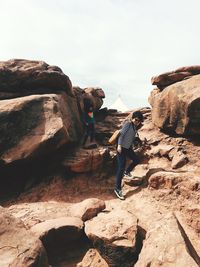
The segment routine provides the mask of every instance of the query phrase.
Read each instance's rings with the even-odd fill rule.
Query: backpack
[[[108,139],[109,144],[113,145],[116,144],[118,138],[120,134],[120,130],[116,130],[112,135],[109,140]]]

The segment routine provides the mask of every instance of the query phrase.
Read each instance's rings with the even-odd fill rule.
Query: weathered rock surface
[[[158,76],[152,77],[151,81],[152,83],[152,85],[157,85],[160,90],[161,90],[165,87],[177,82],[181,81],[186,78],[189,78],[191,75],[191,73],[186,71],[182,72],[177,72],[179,73],[173,72],[169,72],[162,74]]]
[[[200,133],[200,126],[199,128],[200,120],[200,75],[196,75],[187,80],[179,82],[169,86],[161,92],[157,91],[152,93],[150,97],[149,96],[149,101],[152,107],[152,120],[155,125],[165,131],[182,135],[192,135]]]
[[[83,98],[85,99],[89,99],[93,105],[93,106],[95,109],[96,110],[100,109],[101,105],[102,107],[103,102],[103,98],[105,98],[105,94],[103,90],[101,89],[103,88],[95,87],[87,87],[89,88],[85,88],[84,91]]]
[[[157,85],[157,87],[161,90],[167,86],[177,82],[181,81],[186,78],[189,78],[194,75],[200,74],[200,66],[196,65],[198,66],[188,66],[179,68],[174,71],[164,73],[157,76],[152,77],[151,81],[152,83],[152,85]]]
[[[77,104],[74,98],[68,96],[51,94],[47,95],[35,95],[12,99],[13,100],[6,100],[0,101],[0,110],[1,108],[0,117],[1,122],[0,129],[0,142],[1,148],[0,153],[1,159],[5,164],[26,159],[31,157],[40,158],[45,155],[53,153],[64,144],[77,141],[80,135],[81,129],[77,129],[81,126],[79,115],[77,108]]]
[[[6,61],[0,61],[0,99],[4,99],[9,98],[16,97],[33,94],[46,93],[54,92],[59,91],[65,91],[68,95],[73,95],[72,86],[70,79],[65,75],[59,67],[55,66],[51,66],[46,63],[42,61],[38,61],[21,59],[14,59]]]
[[[129,185],[132,186],[138,186],[142,184],[144,183],[142,182],[145,182],[146,177],[149,170],[147,164],[139,164],[141,165],[137,165],[134,169],[134,171],[130,172],[131,174],[131,178],[129,177],[124,177],[123,179],[124,183]]]
[[[172,159],[172,169],[176,169],[181,167],[185,165],[188,161],[188,159],[186,155],[181,151],[177,151],[174,155]]]
[[[109,267],[105,260],[102,258],[96,249],[89,249],[88,251],[81,262],[76,266],[78,267]]]
[[[69,156],[68,156],[63,160],[62,165],[64,166],[72,172],[79,173],[85,173],[95,171],[99,168],[104,168],[103,164],[104,164],[106,159],[108,156],[108,152],[106,149],[98,148],[96,149],[91,149],[93,150],[87,149],[80,149],[74,153],[73,153]]]
[[[66,242],[70,243],[71,242],[80,238],[81,234],[83,230],[83,223],[81,219],[74,217],[62,217],[55,219],[47,220],[43,222],[37,224],[32,227],[31,226],[31,231],[35,233],[41,240],[46,239],[52,238],[52,242],[56,241],[55,240],[55,235],[57,239],[67,240]],[[55,232],[53,233],[51,235],[51,232]]]
[[[137,223],[137,218],[133,215],[124,211],[119,209],[119,210],[108,212],[110,213],[101,213],[90,221],[85,222],[85,230],[86,234],[93,244],[96,249],[100,252],[101,256],[105,259],[109,266],[132,266],[135,261],[137,248],[136,247]]]
[[[94,110],[97,111],[100,109],[103,104],[103,98],[105,98],[105,94],[102,88],[96,87],[81,88],[77,86],[74,86],[73,89],[73,91],[79,101],[81,109],[83,110],[84,108],[84,103],[85,101],[89,101],[93,106]]]
[[[15,218],[7,211],[3,208],[0,207],[0,263],[1,267],[6,267],[10,266],[13,267],[22,266],[29,267],[27,266],[45,267],[49,267],[46,252],[43,247],[41,241],[33,236],[33,234],[28,230],[25,227],[21,220]]]
[[[22,220],[24,224],[25,224],[27,228],[31,228],[35,225],[45,222],[49,220],[53,221],[53,220],[61,218],[64,216],[69,217],[76,217],[84,221],[88,220],[96,216],[100,212],[105,209],[105,201],[95,198],[88,198],[78,203],[72,204],[64,202],[58,202],[54,201],[52,202],[48,202],[42,201],[44,202],[28,203],[24,203],[12,205],[8,208],[9,212],[15,217]]]
[[[160,145],[152,147],[151,151],[148,153],[152,156],[160,156],[160,157],[164,156],[168,156],[170,151],[175,147],[171,145]]]
[[[71,214],[75,217],[78,217],[85,221],[92,219],[94,217],[100,212],[105,209],[105,202],[102,200],[94,198],[89,198],[91,199],[87,199],[79,203],[72,205],[69,209],[69,214]]]
[[[194,229],[194,230],[198,235],[200,238],[200,210],[199,206],[194,206],[192,207],[187,209],[185,218],[186,220],[187,225],[193,229]]]
[[[101,145],[108,146],[108,154],[113,158],[113,165],[103,168],[106,161],[99,168],[97,163],[91,172],[84,172],[88,168],[86,165],[87,161],[82,162],[79,167],[83,172],[67,172],[67,168],[60,169],[50,177],[43,176],[43,182],[22,194],[15,199],[4,204],[12,215],[21,219],[25,224],[27,229],[39,227],[46,239],[50,240],[49,244],[53,244],[52,240],[56,240],[56,233],[61,233],[67,224],[62,222],[68,217],[75,217],[83,224],[82,220],[86,222],[87,233],[98,252],[91,248],[90,243],[86,237],[81,238],[70,242],[72,249],[68,248],[67,240],[65,245],[61,245],[62,235],[57,241],[59,250],[53,255],[56,249],[48,249],[49,264],[55,264],[55,266],[65,266],[64,262],[75,266],[83,259],[80,265],[93,266],[133,266],[144,267],[151,266],[192,267],[199,266],[200,245],[199,240],[200,164],[199,158],[200,152],[199,140],[193,137],[172,137],[161,131],[152,123],[150,109],[142,109],[145,119],[144,124],[139,131],[141,139],[146,139],[146,145],[144,149],[144,154],[139,165],[132,172],[133,176],[144,181],[141,185],[128,183],[123,183],[123,191],[126,196],[126,201],[121,201],[115,197],[113,190],[115,179],[113,173],[116,168],[116,151],[114,147],[107,145],[107,139],[115,129],[119,128],[128,115],[104,109],[98,113],[96,127],[97,132],[98,150],[102,149]],[[82,110],[83,95],[93,91],[84,92],[73,89],[78,106],[78,110]],[[173,85],[173,86],[197,79],[200,74]],[[83,254],[76,254],[76,248],[82,250]],[[156,88],[154,96],[160,94],[160,90]],[[190,72],[189,69],[183,69],[179,72]],[[72,156],[70,148],[65,151]],[[182,159],[187,157],[187,163]],[[17,205],[10,206],[13,202]],[[68,96],[65,92],[61,94]],[[76,147],[76,152],[80,151]],[[93,199],[87,201],[89,197]],[[88,244],[84,248],[83,244]],[[78,257],[73,262],[73,258]],[[98,91],[103,97],[102,92]],[[91,148],[90,153],[94,152]]]
[[[161,221],[156,223],[157,224],[152,223],[148,232],[140,255],[138,261],[135,265],[135,267],[139,267],[154,266],[156,267],[161,266],[179,266],[186,267],[190,266],[192,267],[196,267],[197,265],[193,258],[188,254],[183,238],[180,232],[177,224],[175,219],[172,214],[167,214]]]
[[[77,247],[80,241],[80,240],[84,238],[83,225],[84,227],[82,220],[78,218],[72,217],[60,217],[62,218],[48,220],[44,222],[39,223],[33,226],[31,229],[35,236],[41,240],[47,252],[50,264],[52,261],[53,263],[54,258],[58,257],[63,254],[63,251],[70,250],[71,250],[75,247]]]

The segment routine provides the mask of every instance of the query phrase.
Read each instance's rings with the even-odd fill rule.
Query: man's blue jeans
[[[121,153],[118,153],[117,151],[117,155],[118,167],[116,175],[116,180],[115,189],[121,190],[121,184],[122,178],[124,174],[126,163],[126,159],[127,157],[132,160],[132,161],[126,170],[126,172],[130,172],[139,162],[139,158],[138,157],[132,149],[132,148],[127,149],[122,147],[122,149]]]

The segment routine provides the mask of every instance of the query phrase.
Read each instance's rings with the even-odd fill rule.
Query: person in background
[[[90,142],[92,143],[95,139],[95,124],[94,113],[94,109],[92,104],[88,102],[84,103],[84,120],[86,127],[86,133],[84,137],[83,144],[83,146],[84,148],[87,141],[88,137],[90,137]]]
[[[139,159],[138,157],[133,150],[132,147],[134,140],[139,138],[137,131],[144,119],[143,118],[143,114],[139,111],[135,111],[132,115],[131,121],[128,121],[125,123],[120,131],[120,134],[117,143],[117,157],[118,167],[116,175],[116,180],[114,192],[119,199],[124,200],[125,198],[122,192],[121,188],[122,176],[131,177],[130,173],[135,166],[139,163]],[[126,159],[127,157],[131,159],[132,161],[125,171],[126,162]]]

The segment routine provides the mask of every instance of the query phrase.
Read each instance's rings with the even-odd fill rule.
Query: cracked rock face
[[[65,91],[68,95],[73,95],[72,86],[70,79],[65,75],[59,67],[55,66],[51,66],[46,63],[42,61],[27,60],[21,59],[14,59],[6,61],[0,61],[0,99],[4,99],[8,98],[40,93],[46,93],[58,91]]]
[[[152,120],[155,125],[165,131],[182,135],[192,135],[200,133],[200,129],[199,125],[200,119],[200,75],[195,75],[189,79],[178,82],[171,85],[167,87],[162,91],[157,90],[153,90],[150,97],[149,96],[149,101],[152,107]]]
[[[188,266],[195,267],[196,265],[192,257],[190,256],[185,248],[185,243],[177,225],[176,220],[173,215],[169,213],[169,214],[162,218],[160,222],[155,224],[153,222],[149,230],[140,255],[138,261],[135,265],[135,267],[148,266],[156,266],[154,267],[163,266],[179,266],[186,267]],[[159,232],[159,235],[155,234]]]
[[[86,222],[85,227],[85,232],[88,237],[92,242],[94,246],[100,253],[110,266],[122,266],[123,263],[125,267],[126,266],[132,266],[135,260],[136,256],[136,248],[137,222],[137,218],[133,215],[125,211],[119,209],[115,211],[101,213],[96,217],[91,220]]]
[[[82,220],[78,218],[72,217],[60,217],[60,218],[48,220],[37,224],[32,227],[31,230],[34,234],[36,236],[41,240],[47,252],[49,261],[51,263],[55,257],[58,257],[64,253],[64,251],[70,250],[77,247],[80,240],[84,237],[83,226],[84,226]]]
[[[17,197],[4,203],[6,208],[0,210],[0,261],[6,266],[12,262],[11,266],[47,266],[46,251],[48,255],[49,263],[61,267],[71,263],[80,267],[101,267],[105,266],[126,267],[157,267],[161,266],[172,267],[193,267],[200,266],[199,260],[200,250],[199,236],[200,164],[199,158],[200,152],[199,139],[190,139],[181,136],[173,137],[160,130],[152,122],[150,109],[141,109],[145,118],[144,125],[139,129],[139,134],[142,140],[146,139],[146,146],[140,163],[131,173],[135,180],[127,181],[123,180],[123,192],[127,198],[124,202],[117,199],[113,191],[115,180],[114,173],[116,169],[115,161],[116,151],[115,147],[109,146],[107,140],[114,130],[120,128],[123,121],[132,114],[103,110],[98,113],[96,125],[97,148],[84,151],[74,143],[79,139],[79,123],[77,123],[83,103],[83,95],[102,98],[96,104],[97,109],[102,102],[103,92],[99,89],[90,88],[83,93],[81,88],[74,89],[75,96],[70,96],[63,90],[46,95],[43,91],[37,90],[39,96],[29,95],[0,101],[0,105],[5,108],[7,102],[11,105],[0,116],[7,116],[0,127],[0,139],[7,140],[9,136],[9,128],[14,129],[15,136],[11,135],[11,142],[16,141],[18,134],[18,125],[24,121],[25,125],[22,137],[12,148],[16,153],[4,153],[5,142],[1,141],[4,161],[8,162],[8,155],[14,159],[32,157],[38,155],[40,150],[31,150],[37,143],[43,152],[55,156],[54,151],[63,144],[56,131],[62,129],[68,133],[69,143],[72,141],[74,151],[66,149],[65,154],[55,170],[50,174],[42,173],[40,177],[42,183],[34,184]],[[8,120],[10,113],[21,112],[22,107],[23,120]],[[31,120],[27,119],[30,125],[24,120],[27,111],[24,106],[28,106],[28,111],[38,119]],[[190,113],[192,120],[198,117],[198,105],[191,105],[196,108]],[[13,175],[19,180],[12,179],[14,188],[22,178],[13,171]],[[8,181],[0,172],[2,182],[0,189],[5,195],[2,185]],[[199,75],[182,82],[194,81]],[[16,93],[13,86],[12,91],[6,92],[11,95]],[[32,106],[27,104],[27,99],[34,102]],[[33,141],[36,137],[40,138],[39,143]],[[172,75],[174,79],[178,79],[182,76]],[[39,239],[45,244],[46,253]],[[157,89],[154,97],[162,91]],[[175,117],[184,115],[171,113]],[[41,127],[44,131],[33,131]],[[189,68],[180,72],[190,72]],[[12,183],[9,181],[8,186],[9,191]],[[171,105],[169,111],[174,111]],[[23,143],[25,137],[28,143]],[[67,161],[65,166],[62,160]],[[181,83],[173,83],[177,86]],[[41,123],[41,115],[44,119]],[[37,126],[33,127],[33,121]],[[54,159],[48,166],[54,163]],[[29,179],[28,173],[25,178]],[[14,128],[13,121],[16,123]]]
[[[109,267],[105,260],[102,258],[96,249],[89,249],[88,251],[82,260],[77,266],[78,267],[86,267],[90,266],[91,267]]]
[[[23,223],[20,219],[17,219],[10,214],[6,209],[0,207],[0,263],[1,267],[16,266],[24,266],[49,267],[46,252],[40,240],[33,236],[32,232],[26,229]]]
[[[0,130],[1,135],[0,139],[1,149],[0,153],[1,159],[5,165],[17,161],[24,160],[30,157],[37,157],[41,155],[51,153],[63,145],[77,139],[77,133],[68,127],[71,123],[71,110],[76,108],[76,104],[72,98],[71,105],[71,109],[63,106],[63,96],[52,94],[44,95],[26,96],[26,97],[9,100],[0,101],[0,106],[1,110],[0,117],[1,121]],[[74,124],[79,122],[78,111],[77,113],[77,117],[74,116]],[[63,120],[64,113],[66,118]]]

